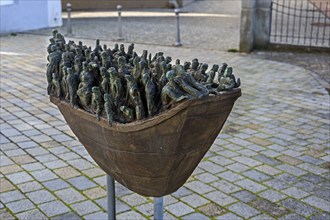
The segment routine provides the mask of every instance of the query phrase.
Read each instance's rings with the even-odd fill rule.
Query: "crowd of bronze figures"
[[[210,95],[216,95],[240,86],[240,79],[236,80],[231,67],[224,63],[221,67],[215,64],[208,72],[208,64],[199,62],[197,58],[189,62],[182,63],[178,59],[172,65],[172,59],[161,52],[157,53],[153,56],[144,49],[141,56],[135,52],[133,42],[125,52],[125,46],[116,44],[112,50],[105,45],[101,46],[100,41],[96,39],[96,44],[94,49],[85,45],[80,40],[77,45],[73,40],[66,41],[63,35],[53,29],[53,35],[47,48],[48,54],[48,63],[46,72],[48,84],[47,91],[49,95],[57,97],[70,103],[73,108],[81,108],[96,115],[99,120],[102,116],[107,118],[111,126],[113,122],[126,123],[150,117],[170,108],[176,103],[188,99],[195,99]]]

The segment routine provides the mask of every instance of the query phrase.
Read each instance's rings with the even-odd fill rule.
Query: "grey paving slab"
[[[306,217],[311,215],[316,212],[318,211],[314,208],[298,201],[290,198],[287,199],[279,203],[281,204],[281,205],[289,209],[293,210],[297,213],[301,215],[306,216]]]
[[[255,193],[258,192],[259,192],[266,189],[266,187],[258,183],[248,179],[244,179],[242,180],[237,181],[236,180],[235,185],[241,186],[242,188]]]
[[[220,220],[227,220],[231,219],[233,220],[237,220],[244,219],[232,213],[227,213],[225,214],[220,216],[215,219]]]
[[[6,204],[9,209],[14,213],[18,213],[23,211],[30,210],[36,208],[35,206],[30,200],[26,199],[21,199],[21,200],[14,202],[8,203]]]
[[[228,206],[228,210],[229,210],[234,213],[238,215],[243,217],[244,218],[251,218],[251,217],[256,215],[260,213],[259,211],[248,205],[241,202],[239,202],[232,205]]]
[[[7,177],[12,183],[17,184],[23,183],[26,182],[33,180],[33,178],[26,172],[16,172],[18,173],[14,173],[7,175]]]
[[[32,209],[34,210],[30,210],[28,211],[22,212],[16,215],[16,216],[18,219],[27,220],[35,219],[38,220],[47,220],[47,217],[41,212],[37,209]]]
[[[184,220],[198,220],[196,219],[201,220],[206,220],[210,218],[200,213],[191,213],[193,214],[189,214],[181,218]]]
[[[302,200],[303,201],[308,204],[315,207],[323,210],[327,212],[330,212],[330,202],[323,199],[319,198],[315,196],[311,196],[307,198]]]
[[[67,181],[79,190],[83,190],[91,188],[96,186],[96,184],[84,176],[77,176],[79,177],[75,177],[67,180]]]
[[[23,194],[20,191],[16,190],[12,190],[14,191],[4,192],[6,193],[1,193],[0,197],[2,202],[5,203],[11,202],[14,201],[20,200],[25,198]]]
[[[32,182],[28,182],[17,185],[18,188],[24,193],[25,193],[41,189],[44,187],[41,184],[36,181],[30,181]]]
[[[79,220],[83,219],[76,214],[77,213],[71,212],[67,212],[69,213],[62,214],[55,217],[51,218],[51,220]]]
[[[86,197],[82,195],[82,194],[75,190],[71,188],[69,188],[65,189],[59,190],[55,192],[56,196],[60,198],[64,203],[69,204],[75,203],[81,201],[86,200]]]
[[[283,193],[280,193],[271,189],[264,191],[260,193],[259,192],[259,196],[260,196],[272,202],[277,202],[277,201],[285,199],[288,196],[281,194]]]
[[[48,217],[51,217],[65,213],[70,211],[70,209],[61,202],[59,201],[51,201],[53,202],[46,203],[39,205],[40,210]]]
[[[84,219],[89,220],[95,220],[100,219],[98,220],[103,220],[108,218],[108,214],[105,212],[98,212],[90,214],[84,216]]]
[[[58,178],[59,177],[50,170],[48,169],[44,169],[42,170],[41,170],[30,172],[32,176],[34,176],[35,179],[42,182],[45,181],[47,181]]]
[[[54,191],[62,189],[69,187],[69,184],[63,180],[61,179],[56,179],[48,181],[41,183],[48,189]]]
[[[197,194],[192,194],[181,198],[180,200],[184,202],[190,206],[194,208],[196,208],[206,204],[210,202],[206,199],[202,197]]]
[[[165,209],[174,215],[179,217],[182,216],[186,215],[190,213],[194,212],[194,209],[185,204],[181,202],[177,202],[179,203],[172,204],[166,207],[167,208]]]
[[[83,215],[95,212],[100,210],[100,208],[91,201],[85,201],[77,203],[71,205],[71,207],[74,211],[78,213],[78,215]]]
[[[26,194],[27,197],[36,204],[39,204],[49,202],[57,199],[48,191],[46,190],[37,190],[39,191],[34,191]]]
[[[237,201],[236,199],[230,196],[218,191],[214,191],[216,192],[211,192],[207,194],[204,194],[204,197],[209,199],[214,202],[222,206],[225,206],[229,204],[233,203]]]

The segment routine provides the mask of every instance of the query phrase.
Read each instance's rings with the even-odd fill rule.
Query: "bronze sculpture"
[[[76,44],[72,41],[66,42],[63,36],[54,31],[48,47],[49,54],[48,58],[49,62],[46,73],[48,85],[47,90],[50,95],[50,100],[57,105],[72,130],[99,166],[118,181],[133,191],[143,195],[159,197],[173,192],[183,185],[210,147],[224,124],[237,98],[241,95],[240,87],[240,80],[235,78],[230,67],[223,65],[221,69],[216,65],[207,73],[207,63],[201,63],[196,59],[183,65],[177,60],[175,65],[171,64],[172,58],[164,56],[162,52],[156,53],[153,57],[145,49],[140,57],[136,54],[133,43],[128,48],[127,53],[124,46],[116,44],[113,50],[109,49],[106,45],[102,48],[97,40],[95,49],[88,47],[81,42]],[[60,77],[60,63],[62,64],[64,76]],[[61,91],[61,81],[66,91]],[[218,75],[218,80],[214,82],[215,75]]]

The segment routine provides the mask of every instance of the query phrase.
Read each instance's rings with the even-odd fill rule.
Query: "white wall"
[[[0,32],[2,34],[25,31],[30,30],[51,27],[56,27],[62,25],[61,11],[61,0],[4,0],[6,1],[0,0],[1,17]]]

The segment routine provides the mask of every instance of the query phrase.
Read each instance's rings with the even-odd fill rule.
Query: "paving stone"
[[[328,172],[328,170],[317,166],[311,165],[313,164],[305,163],[301,163],[303,164],[299,164],[298,167],[307,171],[315,174],[320,175],[324,173]]]
[[[289,188],[288,188],[284,190],[282,190],[282,192],[294,198],[299,199],[303,198],[309,195],[310,195],[310,194],[306,192],[295,187],[291,187]]]
[[[39,207],[43,213],[45,213],[47,217],[50,217],[58,215],[69,212],[70,211],[68,207],[65,206],[62,202],[58,201],[51,201],[53,202],[46,203],[39,205]]]
[[[256,193],[261,191],[267,188],[265,187],[264,186],[257,183],[251,180],[247,179],[245,179],[235,182],[236,185],[240,186],[244,189],[248,189],[246,190]]]
[[[272,202],[276,202],[283,199],[287,197],[287,196],[284,195],[271,189],[264,191],[258,195]]]
[[[276,175],[282,172],[282,171],[276,169],[268,165],[262,165],[255,168],[255,169],[262,172],[267,174],[270,175]]]
[[[26,164],[29,163],[36,162],[36,160],[30,156],[28,155],[23,155],[19,156],[11,157],[12,160],[16,163],[20,165]]]
[[[275,177],[276,179],[284,181],[290,184],[292,184],[298,182],[299,180],[298,178],[292,175],[286,173],[282,173],[284,174],[281,174]]]
[[[302,200],[302,201],[310,205],[319,208],[317,209],[321,209],[327,212],[330,212],[330,202],[323,199],[319,198],[315,196],[311,196],[309,197]]]
[[[253,158],[263,163],[265,163],[271,166],[274,166],[280,164],[281,162],[276,159],[268,157],[264,155],[256,155],[258,156],[254,156]]]
[[[103,186],[105,187],[106,185],[106,176],[99,176],[101,177],[97,177],[92,180],[98,184],[98,185]],[[126,191],[123,190],[120,191],[121,193]]]
[[[77,170],[71,167],[63,167],[65,168],[61,168],[54,170],[55,173],[61,177],[61,178],[66,179],[74,177],[81,175]]]
[[[241,201],[245,202],[246,203],[250,202],[251,201],[256,199],[257,197],[256,195],[248,191],[242,190],[244,191],[240,191],[232,194],[232,196],[233,196]]]
[[[214,182],[215,181],[220,179],[216,177],[217,176],[212,175],[209,173],[201,173],[203,174],[199,174],[195,176],[195,178],[203,182],[208,183]]]
[[[236,186],[237,185],[234,185],[224,180],[220,180],[220,181],[215,182],[211,184],[214,187],[225,193],[231,193],[241,190],[241,188]]]
[[[1,173],[6,175],[7,174],[13,173],[24,170],[19,166],[15,164],[11,164],[13,165],[3,166],[1,164],[0,168],[0,171]]]
[[[244,177],[238,174],[234,173],[231,171],[228,171],[218,174],[219,177],[227,180],[231,182],[232,182],[243,179]]]
[[[40,163],[38,162],[34,162],[36,163],[31,163],[22,165],[22,166],[25,170],[30,171],[40,170],[45,168],[45,166],[44,166]]]
[[[116,200],[116,211],[117,215],[119,213],[126,212],[132,209],[128,206],[128,205],[117,199]],[[107,197],[95,200],[95,202],[99,205],[106,211],[107,211],[107,198],[105,198]]]
[[[78,215],[73,212],[69,212],[55,217],[53,218],[50,219],[52,220],[81,220],[81,219]]]
[[[74,159],[76,160],[71,160],[67,161],[69,164],[76,168],[80,170],[86,170],[84,169],[94,168],[95,166],[91,163],[83,159]]]
[[[187,215],[181,218],[184,220],[206,220],[210,219],[206,216],[200,213],[194,213]]]
[[[88,179],[84,176],[77,176],[79,177],[75,177],[67,180],[67,181],[79,190],[84,190],[95,187],[96,185],[95,183]]]
[[[290,214],[284,216],[278,219],[281,220],[303,220],[307,219],[299,215],[294,213],[290,213]]]
[[[154,208],[152,203],[146,203],[135,207],[137,211],[138,211],[144,215],[150,217],[153,215]]]
[[[293,166],[285,164],[282,164],[275,167],[286,172],[295,176],[301,176],[305,174],[307,174],[307,172],[303,170]]]
[[[94,168],[93,168],[86,170],[81,171],[87,176],[91,178],[98,177],[96,176],[101,176],[105,175],[105,172],[99,168],[98,167]]]
[[[200,194],[202,194],[216,190],[214,188],[200,181],[196,180],[185,184],[185,188],[186,187],[191,190]]]
[[[204,196],[205,197],[222,206],[224,206],[228,205],[237,201],[236,199],[221,192],[217,191],[213,192],[211,192],[207,194],[203,194]]]
[[[49,162],[52,161],[58,160],[58,158],[52,154],[48,153],[50,154],[45,154],[34,157],[39,161],[43,163]]]
[[[82,201],[87,199],[82,195],[82,194],[72,188],[66,188],[68,189],[63,189],[55,192],[56,196],[58,197],[67,204],[70,204]]]
[[[321,188],[313,191],[313,194],[318,197],[319,197],[328,201],[330,201],[330,192],[329,188],[324,188],[326,187],[322,188]]]
[[[34,191],[26,194],[26,196],[36,204],[39,204],[48,202],[52,201],[56,199],[49,191],[45,190],[37,190],[39,191]]]
[[[59,147],[53,147],[48,149],[50,152],[56,155],[57,155],[68,152],[69,151],[66,147],[62,146],[57,146]],[[61,156],[60,158],[62,158]]]
[[[49,153],[48,151],[41,147],[37,147],[33,148],[29,148],[25,150],[30,154],[30,155],[35,156],[43,155]]]
[[[69,184],[61,179],[53,179],[55,180],[46,181],[48,182],[43,182],[43,185],[48,189],[54,191],[62,189],[69,187]]]
[[[266,213],[273,217],[277,218],[283,215],[288,213],[288,210],[283,207],[280,206],[276,204],[263,199],[258,199],[254,201],[249,204],[262,212]]]
[[[193,194],[189,195],[185,197],[181,198],[181,201],[185,202],[185,203],[194,208],[196,208],[206,204],[210,202],[209,201],[200,196],[196,194]]]
[[[214,203],[210,203],[206,205],[198,208],[200,211],[202,213],[208,216],[209,217],[214,217],[219,215],[223,213],[224,211],[221,207],[221,206]]]
[[[68,164],[60,160],[55,160],[57,161],[53,161],[45,163],[44,164],[47,168],[52,169],[60,168],[68,166]]]
[[[310,217],[311,220],[325,220],[330,219],[330,213],[328,212],[324,212],[322,213],[318,213]]]
[[[77,154],[73,152],[67,152],[65,153],[57,155],[61,158],[61,159],[66,160],[66,161],[80,158],[81,157]]]
[[[38,190],[43,188],[42,185],[35,181],[30,181],[32,182],[28,182],[17,185],[20,190],[24,193],[33,191]]]
[[[121,197],[121,200],[125,202],[126,203],[131,206],[135,206],[143,204],[148,202],[148,200],[144,197],[137,194],[130,194],[132,195],[128,195]]]
[[[292,210],[297,213],[306,217],[310,215],[311,215],[317,211],[317,210],[296,200],[289,198],[285,200],[280,202],[281,205],[287,208]]]
[[[83,215],[95,212],[100,210],[101,209],[92,202],[90,201],[84,201],[82,202],[76,203],[71,205],[71,208],[77,212],[79,216],[80,215]]]
[[[87,215],[84,216],[84,219],[89,220],[95,220],[99,219],[100,220],[104,220],[108,218],[108,214],[105,212],[97,212],[95,213],[94,213]]]
[[[1,185],[0,189],[0,193],[1,193],[13,190],[14,188],[15,190],[15,188],[9,181],[4,178],[0,178],[0,187]]]
[[[44,170],[41,170],[30,172],[33,177],[34,175],[34,178],[41,182],[50,180],[58,178],[58,176],[51,171],[47,169],[42,169]]]
[[[15,191],[11,191],[3,193],[0,194],[1,202],[5,203],[5,204],[10,202],[20,200],[20,199],[24,199],[25,198],[23,194],[19,191],[17,190],[13,190]]]
[[[38,220],[47,220],[47,217],[42,213],[38,210],[36,209],[32,209],[34,210],[31,210],[17,214],[16,217],[21,220],[33,220],[31,219]]]
[[[239,172],[238,173],[246,171],[246,170],[250,169],[249,167],[240,163],[236,163],[232,164],[228,166],[225,167],[235,172]]]
[[[12,150],[7,150],[3,152],[9,157],[17,156],[21,155],[25,155],[27,153],[21,149],[14,149]]]
[[[184,185],[183,187],[181,187],[175,192],[171,194],[173,196],[177,198],[179,198],[192,194],[193,192],[185,187]]]
[[[319,183],[326,180],[324,179],[326,178],[321,177],[321,176],[310,173],[307,174],[303,176],[300,177],[303,179],[309,181],[313,183]]]
[[[214,156],[209,158],[207,158],[211,161],[221,166],[225,166],[229,164],[233,163],[235,162],[231,160],[221,156],[217,155],[218,156]]]
[[[124,212],[117,215],[117,219],[144,219],[144,217],[139,213],[135,211],[126,211],[128,212]]]
[[[259,182],[261,182],[271,179],[271,177],[270,176],[255,170],[251,170],[247,171],[243,173],[242,174],[251,179],[255,180]]]
[[[294,185],[293,186],[301,189],[305,191],[311,191],[319,189],[319,188],[320,187],[315,184],[308,181],[302,180],[301,180]]]
[[[232,213],[227,213],[225,214],[220,216],[215,219],[219,220],[241,220],[242,218]]]
[[[32,209],[36,208],[33,204],[32,202],[27,199],[22,199],[20,200],[15,202],[7,203],[6,206],[14,213],[16,213]]]
[[[299,159],[305,162],[312,164],[319,165],[323,163],[324,163],[324,161],[314,157],[307,155],[303,155],[297,158],[299,158]]]
[[[260,213],[259,211],[251,207],[250,206],[240,202],[234,204],[229,206],[228,209],[236,214],[241,216],[245,218],[249,218],[256,215]]]
[[[255,216],[249,219],[252,220],[275,220],[275,219],[269,216],[264,214],[260,214],[260,215]]]
[[[6,209],[1,209],[0,212],[0,219],[9,220],[15,220],[16,218],[12,216],[8,210]]]
[[[232,158],[232,159],[236,161],[244,164],[250,167],[254,167],[255,166],[260,165],[262,164],[258,161],[245,156],[240,156]]]
[[[90,198],[90,199],[94,199],[93,200],[97,198],[103,197],[107,195],[107,191],[106,191],[100,187],[96,187],[96,188],[89,189],[84,191],[83,194]]]
[[[33,180],[33,179],[28,173],[24,172],[19,172],[17,173],[13,173],[6,176],[12,183],[17,184],[23,183],[26,182]]]

